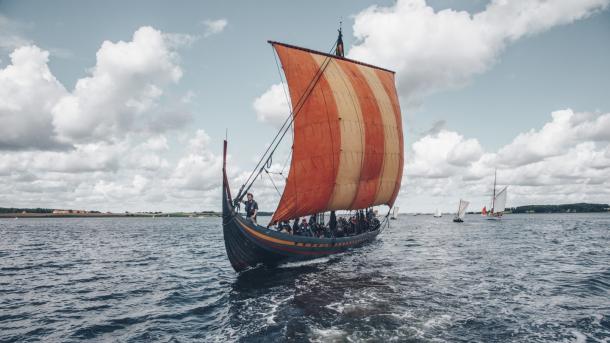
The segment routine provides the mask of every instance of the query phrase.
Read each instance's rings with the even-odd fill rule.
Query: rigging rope
[[[283,173],[286,168],[288,162],[292,154],[292,149],[291,149],[288,155],[280,172],[280,175],[283,175]]]
[[[265,170],[270,179],[272,184],[280,197],[281,197],[282,194],[281,193],[275,183],[271,175],[270,176],[270,172],[266,169]]]
[[[277,148],[298,114],[305,104],[305,100],[309,97],[315,86],[330,63],[331,59],[331,53],[338,41],[335,41],[327,56],[308,85],[304,93],[303,93],[294,107],[294,111],[289,115],[281,126],[279,130],[257,164],[254,169],[240,189],[235,199],[236,202],[239,202],[252,186],[256,179],[262,172],[265,168],[267,161],[271,159],[273,154]],[[264,158],[269,155],[266,160]],[[263,163],[261,167],[261,162]]]

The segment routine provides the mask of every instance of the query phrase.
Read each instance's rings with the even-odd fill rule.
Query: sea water
[[[292,263],[272,269],[261,268],[238,275],[231,268],[225,253],[220,218],[88,218],[0,220],[0,342],[46,341],[69,342],[84,340],[137,342],[142,341],[180,342],[197,341],[301,341],[306,342],[385,341],[577,342],[610,340],[610,214],[534,214],[529,215],[507,215],[500,221],[489,221],[474,215],[467,215],[463,224],[453,223],[451,217],[413,216],[402,215],[371,244],[342,254],[306,262]]]

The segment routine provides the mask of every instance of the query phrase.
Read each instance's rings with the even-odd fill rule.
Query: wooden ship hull
[[[235,211],[233,206],[225,168],[223,168],[223,188],[222,197],[223,219],[223,232],[226,251],[230,262],[235,271],[240,272],[260,265],[273,266],[286,262],[313,259],[343,252],[351,248],[359,246],[372,241],[376,238],[380,230],[371,231],[354,236],[331,238],[321,238],[292,235],[275,231],[253,223]],[[226,155],[226,141],[225,143],[225,157]]]

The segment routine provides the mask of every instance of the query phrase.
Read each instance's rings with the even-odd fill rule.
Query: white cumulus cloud
[[[55,149],[63,147],[55,137],[53,122],[52,109],[59,100],[67,94],[65,88],[53,75],[47,66],[49,53],[34,46],[24,46],[14,50],[11,54],[11,63],[4,68],[0,70],[0,122],[0,150],[15,150],[32,148],[45,149]]]
[[[78,80],[72,93],[62,98],[53,108],[54,124],[59,136],[66,141],[87,141],[120,137],[127,132],[138,128],[141,123],[141,116],[146,114],[156,106],[156,102],[163,93],[163,87],[169,83],[177,82],[182,77],[182,69],[177,65],[175,52],[170,50],[161,32],[150,27],[142,27],[133,34],[132,42],[120,41],[116,43],[105,41],[97,53],[97,61],[91,76]]]
[[[4,124],[0,128],[0,150],[22,150],[27,149],[54,150],[71,148],[74,144],[119,141],[131,132],[151,131],[157,133],[182,127],[193,118],[187,109],[162,107],[158,105],[166,87],[178,81],[182,75],[177,53],[167,39],[167,35],[150,27],[141,27],[134,33],[131,42],[104,42],[96,54],[96,64],[90,71],[90,76],[79,79],[73,91],[68,91],[55,77],[48,67],[49,52],[32,45],[19,47],[11,53],[11,63],[0,71],[0,118]]]
[[[220,33],[225,29],[228,24],[227,20],[223,18],[215,20],[205,20],[202,22],[206,29],[205,28],[204,36],[207,37]]]
[[[282,84],[274,84],[264,93],[259,97],[254,100],[253,107],[260,122],[268,123],[279,128],[290,114],[291,108],[287,98],[287,94]]]
[[[525,133],[520,134],[508,145],[499,150],[499,162],[511,166],[518,166],[538,161],[545,158],[562,154],[569,147],[584,141],[610,141],[610,113],[600,115],[592,113],[575,113],[570,109],[552,112],[552,121],[548,122],[538,131],[533,129]]]
[[[539,129],[534,129],[518,135],[508,144],[493,152],[484,152],[477,139],[467,138],[454,131],[443,129],[426,134],[411,145],[411,151],[407,151],[403,185],[403,191],[399,197],[399,204],[406,210],[431,212],[436,206],[450,211],[449,199],[463,197],[472,200],[474,208],[478,209],[487,203],[493,182],[494,169],[498,170],[499,185],[509,185],[509,206],[532,204],[564,203],[585,201],[607,203],[610,196],[610,113],[573,112],[570,108],[553,112],[549,121]]]
[[[349,50],[348,57],[393,69],[397,72],[397,80],[400,94],[410,102],[420,102],[422,97],[436,91],[461,86],[468,82],[472,76],[486,71],[495,61],[506,45],[528,35],[536,34],[558,25],[566,24],[585,17],[608,6],[609,0],[588,0],[574,1],[568,0],[548,1],[544,0],[518,1],[492,0],[483,11],[473,14],[467,12],[448,9],[436,11],[423,0],[399,0],[390,7],[372,6],[356,15],[353,27],[354,35],[359,42]]]

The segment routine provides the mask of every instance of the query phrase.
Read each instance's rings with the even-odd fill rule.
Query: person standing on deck
[[[301,234],[299,226],[299,218],[298,216],[295,220],[294,218],[294,222],[293,226],[292,231],[294,235],[299,235]]]
[[[251,220],[253,223],[257,224],[257,220],[258,206],[257,202],[253,199],[253,194],[251,193],[247,193],[247,199],[248,200],[244,201],[245,206],[246,218]]]
[[[335,237],[337,230],[337,220],[335,211],[331,211],[330,214],[329,225],[329,229],[331,237]]]
[[[307,236],[311,236],[308,223],[306,219],[307,218],[303,218],[301,223],[299,227],[299,229],[302,235]]]

